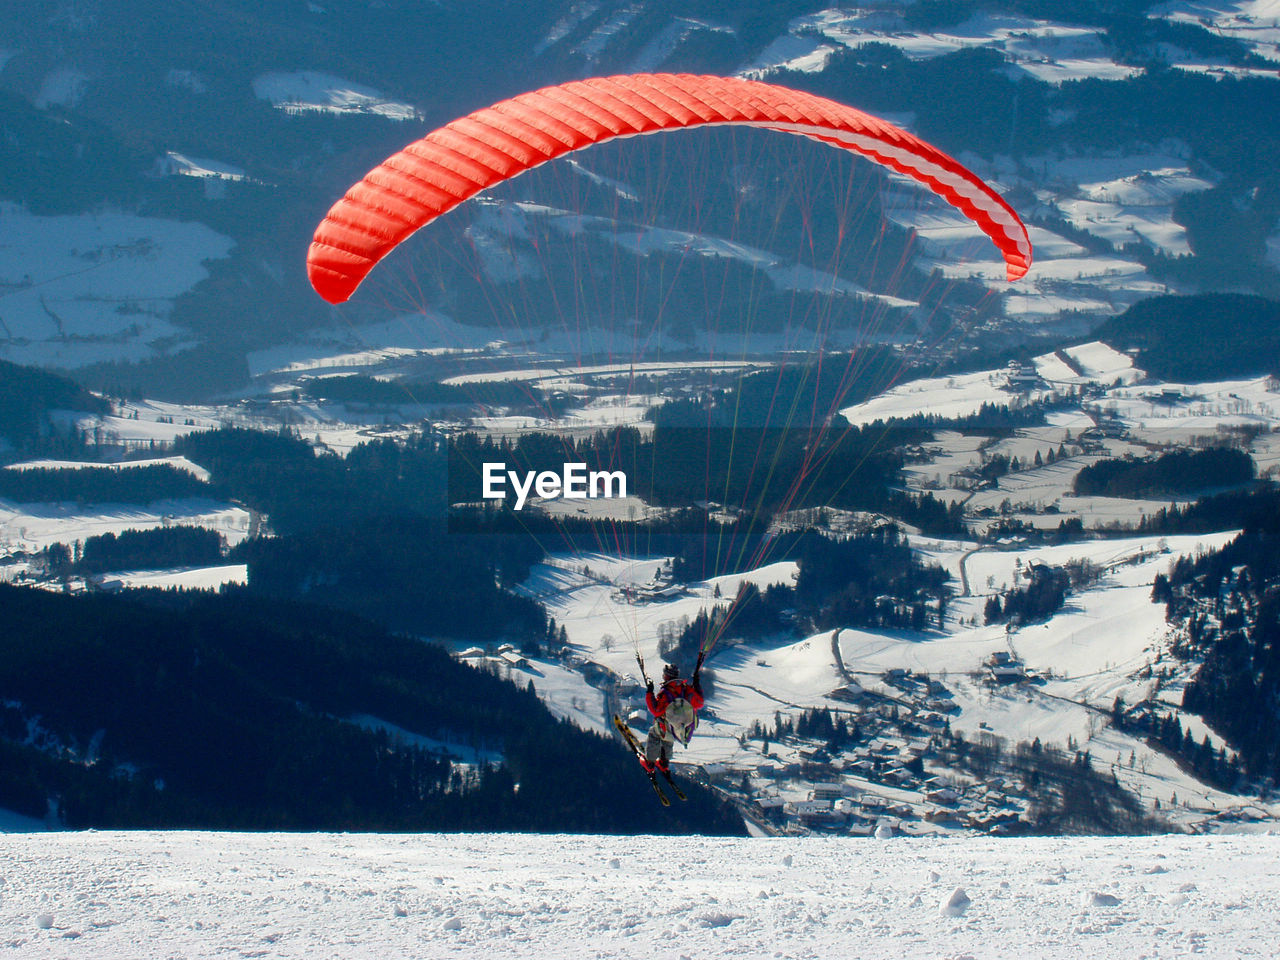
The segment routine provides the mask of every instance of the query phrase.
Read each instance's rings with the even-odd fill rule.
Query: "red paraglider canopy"
[[[307,258],[309,279],[318,293],[331,304],[347,301],[374,266],[413,232],[483,190],[572,151],[615,138],[707,125],[740,124],[801,135],[852,151],[923,183],[974,221],[995,244],[1005,259],[1009,281],[1022,277],[1031,265],[1032,252],[1026,229],[1010,206],[989,186],[954,159],[916,137],[874,116],[822,97],[758,81],[698,75],[638,74],[582,80],[522,94],[451,122],[416,141],[372,170],[334,205],[317,228]]]

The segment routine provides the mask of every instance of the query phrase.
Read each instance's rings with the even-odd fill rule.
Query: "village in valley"
[[[731,796],[760,833],[1027,832],[1046,816],[1045,783],[1060,768],[1083,763],[1096,779],[1136,798],[1127,818],[1150,816],[1183,831],[1263,830],[1280,812],[1271,784],[1254,784],[1238,795],[1201,782],[1143,731],[1144,718],[1171,710],[1195,737],[1223,746],[1197,716],[1181,712],[1181,690],[1196,668],[1170,655],[1177,633],[1151,595],[1153,582],[1178,557],[1218,548],[1235,535],[1142,535],[1143,520],[1182,502],[1076,495],[1071,482],[1080,469],[1097,462],[1213,443],[1244,445],[1265,477],[1280,465],[1280,386],[1271,378],[1212,384],[1166,384],[1147,378],[1124,353],[1094,342],[1002,370],[910,383],[843,413],[853,424],[874,422],[966,398],[953,415],[976,411],[983,403],[1050,403],[1047,426],[1020,428],[996,441],[943,430],[914,455],[906,473],[911,487],[964,502],[971,538],[952,541],[905,530],[914,550],[950,573],[950,602],[923,632],[838,629],[805,637],[726,644],[709,661],[713,691],[694,742],[677,759],[679,770]],[[744,581],[760,587],[794,580],[796,565],[782,558],[741,575],[688,584],[672,580],[669,561],[593,555],[550,558],[521,589],[545,604],[569,640],[561,662],[544,662],[508,648],[489,661],[518,681],[530,679],[552,708],[604,733],[608,714],[619,709],[642,727],[648,722],[635,655],[654,663],[675,627],[734,596]],[[1040,622],[990,622],[992,598],[1066,571],[1072,583],[1063,608]],[[886,517],[824,509],[818,519],[830,532],[855,533],[891,523]],[[1015,465],[993,476],[983,468],[997,457]],[[779,529],[816,520],[812,510],[803,518],[779,518]],[[485,652],[475,647],[465,654],[480,663]],[[724,516],[725,507],[708,502],[703,508]]]

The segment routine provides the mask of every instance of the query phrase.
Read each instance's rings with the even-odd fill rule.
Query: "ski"
[[[650,783],[663,806],[670,806],[670,801],[659,785],[654,772],[646,766],[642,749],[634,733],[624,721],[618,716],[614,714],[613,721],[615,726],[647,774]],[[685,799],[678,789],[672,784],[678,796]]]
[[[671,789],[679,800],[683,801],[687,800],[687,797],[675,782],[670,774],[669,770],[661,770]]]
[[[649,781],[655,792],[660,803],[665,807],[670,805],[670,801],[664,792],[658,784],[655,775],[651,772],[647,773]]]
[[[633,730],[620,718],[615,716],[613,720],[639,760],[642,755],[642,750]],[[674,780],[669,770],[665,770],[659,767],[658,769],[663,775],[668,784],[679,800],[686,801],[687,797]],[[650,774],[651,778],[654,779],[652,771],[645,770]]]

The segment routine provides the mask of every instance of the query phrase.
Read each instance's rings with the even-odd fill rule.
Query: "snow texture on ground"
[[[1244,427],[1260,430],[1265,438],[1280,425],[1280,381],[1273,377],[1260,377],[1253,379],[1192,384],[1160,383],[1127,386],[1110,391],[1096,403],[1099,411],[1118,416],[1133,437],[1152,444],[1188,444],[1196,437],[1213,437],[1225,428]]]
[[[226,162],[212,159],[192,157],[173,151],[167,151],[157,161],[156,170],[163,175],[234,180],[238,181],[247,179],[247,175],[243,168]]]
[[[1230,36],[1244,43],[1253,53],[1273,62],[1280,62],[1280,4],[1275,0],[1211,0],[1207,3],[1196,0],[1176,0],[1153,8],[1148,15],[1207,27],[1220,35]]]
[[[519,835],[321,835],[87,832],[0,837],[0,929],[12,955],[27,958],[216,958],[553,957],[563,960],[594,958],[908,958],[1033,956],[1038,958],[1224,956],[1272,956],[1280,935],[1280,841],[1273,837],[736,839]]]
[[[865,426],[878,421],[910,417],[919,413],[925,413],[944,418],[957,418],[977,414],[984,403],[1005,408],[1017,398],[1007,390],[1007,376],[1005,371],[993,370],[942,377],[914,380],[885,392],[871,399],[839,411],[853,426]]]

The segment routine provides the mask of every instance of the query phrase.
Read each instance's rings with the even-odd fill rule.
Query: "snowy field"
[[[916,261],[923,269],[937,269],[952,279],[977,279],[1004,298],[1005,318],[1016,323],[1041,323],[1072,311],[1100,314],[1117,313],[1140,299],[1172,291],[1163,282],[1154,280],[1140,263],[1119,253],[1094,253],[1046,228],[1032,225],[1028,228],[1036,259],[1027,277],[1010,287],[1005,278],[1005,265],[995,250],[960,212],[941,204],[927,203],[894,190],[885,199],[887,217],[902,228],[916,231]],[[1041,201],[1073,226],[1120,246],[1135,241],[1175,253],[1186,252],[1185,231],[1172,221],[1172,200],[1162,204],[1134,199],[1104,203],[1075,198],[1071,187],[1055,197],[1041,190]],[[976,158],[966,157],[977,173],[1005,188],[1023,181],[1019,174],[987,165]],[[1131,168],[1146,174],[1144,158],[1132,158]],[[1180,169],[1174,176],[1181,184],[1189,180]]]
[[[1083,79],[1120,80],[1144,73],[1144,68],[1117,62],[1111,45],[1096,28],[1009,14],[979,12],[960,24],[930,32],[914,31],[901,16],[883,5],[877,9],[852,7],[832,8],[792,19],[786,33],[776,39],[753,61],[738,72],[745,76],[763,78],[780,69],[808,72],[822,71],[836,50],[874,43],[892,46],[909,59],[927,59],[974,48],[997,49],[1007,61],[1010,75],[1028,74],[1051,85]],[[1266,61],[1280,62],[1280,9],[1273,0],[1175,0],[1155,7],[1149,15],[1203,27],[1223,36],[1233,37]],[[1193,70],[1216,68],[1232,73],[1225,63],[1206,63],[1199,55],[1165,44],[1164,53],[1171,67]]]
[[[839,412],[853,425],[865,425],[876,421],[910,417],[918,413],[950,418],[976,414],[983,405],[1008,406],[1044,399],[1051,389],[1059,390],[1086,385],[1132,384],[1144,378],[1144,373],[1134,367],[1131,358],[1102,342],[1094,341],[1063,350],[1066,360],[1053,353],[1033,357],[1032,365],[1041,383],[1018,383],[1018,370],[1010,368],[913,380],[895,387],[867,401],[843,409]],[[1060,425],[1064,422],[1077,431],[1095,425],[1091,418],[1083,414],[1069,415],[1069,421],[1061,421],[1062,413],[1056,411],[1050,418]],[[1145,390],[1160,395],[1164,385],[1150,385]],[[1264,404],[1270,400],[1260,396],[1257,401]]]
[[[145,505],[133,504],[55,502],[51,503],[21,503],[0,499],[0,556],[36,552],[58,542],[69,546],[95,536],[177,525],[203,527],[217,532],[232,547],[248,536],[253,524],[252,513],[244,507],[204,497],[158,500]],[[184,409],[167,404],[157,406],[143,402],[135,406],[139,415],[145,409],[160,421],[122,416],[95,418],[84,425],[92,432],[96,424],[104,442],[119,443],[123,440],[113,432],[109,439],[110,424],[138,431],[131,437],[139,446],[157,439],[171,440],[176,434],[198,428],[196,416],[185,416],[190,423],[178,428],[173,423],[175,410]],[[208,470],[183,457],[172,456],[125,461],[107,462],[36,460],[6,465],[5,470],[47,469],[52,470],[125,470],[164,465],[188,473],[204,483],[211,478]],[[245,582],[243,567],[188,571],[168,571],[118,575],[116,579],[138,586],[187,586],[212,589],[224,582]],[[10,575],[25,571],[25,565],[7,568]]]
[[[285,424],[297,430],[299,436],[313,443],[318,449],[345,456],[354,446],[380,437],[407,437],[429,412],[427,407],[413,402],[407,392],[405,403],[395,408],[379,408],[373,412],[354,410],[341,403],[287,400],[274,405],[271,401],[241,404],[213,405],[184,405],[148,400],[123,402],[109,415],[75,415],[74,426],[89,435],[102,448],[105,457],[161,448],[190,433],[229,427],[276,432]],[[124,468],[162,460],[129,461],[91,465]],[[10,469],[45,465],[34,462],[14,465]],[[162,462],[173,462],[180,458],[167,458]]]
[[[837,49],[871,43],[893,46],[909,59],[927,59],[973,48],[997,48],[1009,62],[1012,74],[1024,72],[1052,85],[1088,77],[1114,81],[1141,73],[1142,69],[1114,62],[1101,35],[1094,29],[1011,15],[980,13],[954,27],[928,33],[912,30],[898,14],[883,9],[833,8],[795,18],[788,26],[788,33],[774,41],[757,59],[739,72],[750,77],[764,77],[781,68],[806,72],[820,72]]]
[[[1151,500],[1075,496],[1071,490],[1076,473],[1103,458],[1146,457],[1208,440],[1222,445],[1226,431],[1245,429],[1258,432],[1250,449],[1261,477],[1280,473],[1280,384],[1272,377],[1201,383],[1167,383],[1150,379],[1128,355],[1096,340],[1032,358],[1033,375],[1011,368],[920,379],[901,384],[869,400],[839,411],[854,426],[926,413],[949,417],[975,415],[983,404],[1012,407],[1091,387],[1094,396],[1077,407],[1049,412],[1046,426],[1022,427],[1005,439],[984,444],[982,439],[942,430],[924,447],[929,459],[908,463],[905,472],[910,486],[948,502],[963,501],[976,533],[988,526],[980,511],[1002,512],[1007,500],[1012,517],[1039,528],[1056,528],[1062,520],[1078,516],[1088,530],[1135,523],[1171,504],[1194,500],[1195,496],[1163,497]],[[973,471],[994,456],[1017,457],[1021,468],[975,489]],[[1082,436],[1106,420],[1112,420],[1118,429],[1103,438],[1095,436],[1087,454],[1080,445]],[[1038,453],[1044,465],[1033,465]],[[1048,463],[1050,453],[1062,457]]]
[[[412,105],[390,99],[376,89],[331,75],[313,71],[274,72],[261,75],[253,80],[253,91],[259,99],[271,102],[276,108],[292,113],[319,112],[338,114],[371,114],[399,121],[410,121],[417,118],[417,112]]]
[[[1280,840],[1273,837],[1012,839],[682,838],[539,835],[319,835],[89,832],[0,837],[0,928],[13,957],[115,960],[180,957],[344,958],[550,957],[558,960],[718,958],[843,958],[1082,957],[1272,956],[1280,935]]]
[[[1144,372],[1135,368],[1130,357],[1101,342],[1096,341],[1068,348],[1063,351],[1083,374],[1093,382],[1107,384],[1117,381],[1126,384],[1135,382],[1145,376]]]
[[[218,160],[188,156],[174,151],[166,151],[156,162],[156,173],[168,176],[189,176],[199,179],[241,181],[248,180],[247,175],[243,168]]]
[[[1187,444],[1197,437],[1213,436],[1225,428],[1249,428],[1263,431],[1263,437],[1280,427],[1280,382],[1270,376],[1253,379],[1189,384],[1167,383],[1134,385],[1109,391],[1096,405],[1096,410],[1117,416],[1133,437],[1150,444]]]
[[[655,395],[602,395],[579,407],[569,409],[555,419],[547,419],[524,416],[473,417],[470,422],[475,429],[491,433],[517,433],[535,429],[539,431],[558,431],[590,429],[606,429],[617,426],[632,426],[649,428],[653,425],[643,422],[649,407],[665,403],[665,398]]]
[[[1267,60],[1280,64],[1280,5],[1274,0],[1210,0],[1206,3],[1199,0],[1174,0],[1153,8],[1149,15],[1165,17],[1176,22],[1183,22],[1209,26],[1214,32],[1234,38],[1246,44],[1252,52]]]
[[[161,500],[143,506],[132,504],[110,504],[78,505],[74,503],[19,504],[0,499],[0,555],[23,552],[34,553],[56,543],[71,544],[95,536],[174,525],[206,527],[219,533],[231,546],[247,537],[252,517],[247,509],[205,498],[187,498],[179,500]]]
[[[39,217],[14,204],[0,202],[0,287],[5,288],[3,313],[0,317],[0,357],[16,363],[73,368],[106,360],[141,360],[158,354],[157,342],[172,351],[187,334],[168,322],[175,299],[209,276],[205,263],[229,256],[234,242],[203,224],[113,212]]]
[[[228,564],[218,566],[164,570],[151,570],[131,571],[107,575],[99,579],[103,586],[110,588],[116,586],[133,589],[156,589],[217,590],[224,585],[231,584],[245,585],[248,581],[248,564]]]
[[[535,368],[488,373],[464,374],[442,381],[447,384],[514,381],[540,385],[546,389],[570,389],[583,387],[583,380],[600,376],[621,377],[634,374],[653,376],[677,372],[706,370],[715,373],[735,372],[753,368],[757,365],[746,361],[698,360],[670,362],[654,361],[593,365],[545,363]]]
[[[915,380],[893,388],[869,400],[839,411],[853,426],[865,426],[878,421],[910,417],[920,412],[946,418],[963,417],[978,413],[983,404],[1007,406],[1017,398],[1009,391],[1006,371],[991,370],[945,377]]]

